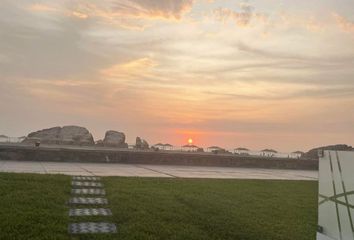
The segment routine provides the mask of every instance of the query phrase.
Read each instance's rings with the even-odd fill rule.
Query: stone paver
[[[75,223],[69,224],[68,231],[72,234],[78,234],[97,233],[116,233],[117,231],[116,225],[111,223],[101,222],[86,222],[82,223]]]
[[[104,189],[94,188],[79,188],[77,189],[72,189],[71,192],[72,194],[77,195],[105,195],[106,193]]]
[[[83,176],[73,176],[73,180],[78,181],[100,181],[100,177]]]
[[[245,168],[210,167],[188,166],[150,165],[119,164],[115,163],[81,163],[59,162],[40,162],[18,161],[8,161],[0,160],[0,172],[16,172],[39,173],[62,174],[80,176],[123,176],[146,177],[167,177],[196,178],[218,178],[241,179],[272,179],[295,180],[318,180],[318,171],[293,170],[275,169]]]
[[[81,209],[81,208],[79,209],[70,209],[69,212],[69,216],[111,216],[112,214],[111,210],[110,209],[100,208],[85,208]]]
[[[72,181],[72,186],[79,187],[93,187],[102,188],[103,186],[103,184],[99,182],[91,182],[93,181],[88,182],[74,181]]]
[[[77,197],[73,197],[69,199],[69,204],[76,204],[99,205],[108,204],[108,200],[105,198],[93,198]]]

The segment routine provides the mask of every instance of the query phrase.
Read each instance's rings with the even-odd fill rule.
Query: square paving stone
[[[70,209],[69,212],[69,216],[111,216],[112,214],[111,210],[110,209],[98,208],[83,208],[81,209]]]
[[[69,233],[74,234],[78,234],[97,233],[116,233],[117,231],[116,225],[112,223],[102,222],[83,222],[81,223],[75,223],[69,224],[68,231]]]
[[[70,204],[77,204],[94,205],[99,205],[108,204],[108,200],[105,198],[90,198],[78,197],[77,197],[70,198],[69,203]]]
[[[80,181],[100,181],[101,178],[100,177],[86,176],[73,176],[73,180]]]
[[[72,186],[81,187],[95,187],[102,188],[103,186],[103,184],[99,182],[86,182],[76,181],[72,181]]]
[[[72,189],[71,192],[73,194],[92,195],[105,195],[106,193],[104,189],[94,188],[76,188],[78,189]]]

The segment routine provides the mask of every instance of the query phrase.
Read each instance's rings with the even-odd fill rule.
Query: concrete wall
[[[0,160],[44,161],[73,162],[102,162],[121,163],[144,164],[173,165],[202,166],[237,167],[260,168],[291,169],[318,170],[318,161],[312,160],[288,159],[245,156],[227,155],[204,153],[168,152],[138,151],[127,149],[105,149],[82,147],[82,148],[50,146],[36,148],[31,146],[15,145],[0,145]]]

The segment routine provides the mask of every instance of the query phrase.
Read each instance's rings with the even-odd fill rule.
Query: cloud
[[[42,12],[57,12],[58,10],[57,8],[46,4],[36,3],[29,5],[29,10],[33,11]]]
[[[92,76],[96,73],[96,69],[105,66],[110,60],[86,48],[86,39],[83,39],[82,32],[86,31],[89,26],[87,21],[79,21],[75,18],[64,18],[54,14],[55,16],[44,14],[38,15],[28,11],[26,7],[16,5],[11,2],[1,7],[0,21],[1,37],[0,52],[5,60],[0,63],[0,71],[3,77],[20,78],[47,79],[74,78],[79,76],[84,77]],[[34,9],[45,11],[53,8],[47,8],[37,4]]]
[[[329,87],[320,89],[316,88],[310,88],[308,87],[304,89],[293,90],[286,93],[284,90],[275,92],[271,92],[267,94],[249,95],[245,94],[229,93],[222,92],[206,91],[203,93],[210,95],[223,98],[224,99],[232,99],[256,101],[260,100],[265,101],[283,100],[300,99],[306,98],[309,99],[330,99],[347,98],[351,99],[354,94],[354,87],[340,87],[342,88]],[[291,86],[288,87],[291,88]]]
[[[88,14],[82,13],[83,12],[73,11],[72,14],[72,16],[74,16],[78,18],[84,19],[88,18]]]
[[[35,4],[30,4],[28,8],[31,12],[48,13],[53,13],[60,14],[77,18],[81,19],[85,19],[89,17],[89,15],[79,11],[75,10],[71,11],[70,9],[66,9],[59,5],[48,4],[38,3],[33,3]]]
[[[354,22],[352,21],[351,21],[345,17],[342,16],[336,13],[333,13],[332,15],[335,19],[337,23],[337,24],[343,31],[348,32],[354,32]]]
[[[144,30],[149,24],[144,20],[153,20],[157,19],[168,20],[180,20],[183,16],[185,14],[190,11],[193,5],[193,0],[120,0],[100,1],[90,0],[88,1],[79,1],[69,4],[35,3],[29,5],[28,10],[32,12],[47,13],[53,13],[73,17],[84,20],[89,18],[93,20],[114,26],[132,30]]]
[[[138,77],[149,76],[149,73],[152,68],[158,65],[156,62],[149,58],[143,57],[145,58],[141,58],[124,63],[116,64],[108,68],[101,70],[102,75],[111,79],[121,79],[125,80],[130,77]]]
[[[250,24],[252,19],[256,19],[260,20],[264,22],[267,21],[267,17],[265,14],[261,13],[256,13],[253,6],[246,2],[244,2],[240,4],[240,11],[235,11],[231,9],[227,8],[223,8],[221,7],[214,10],[213,9],[212,16],[213,18],[218,21],[224,23],[231,21],[235,22],[238,26],[244,27],[249,25]]]
[[[122,17],[127,16],[127,17],[142,18],[152,18],[173,19],[178,20],[187,12],[191,10],[193,4],[193,0],[125,0],[121,1],[113,1],[112,13],[117,14]]]

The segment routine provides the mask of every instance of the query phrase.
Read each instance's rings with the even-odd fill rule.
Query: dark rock
[[[149,145],[147,141],[143,139],[139,138],[141,137],[136,137],[136,141],[135,148],[138,149],[142,149],[144,150],[149,149]]]
[[[43,144],[51,144],[68,145],[72,145],[89,146],[94,144],[93,136],[86,128],[77,126],[66,126],[62,127],[56,127],[45,129],[30,133],[21,143],[28,143],[33,144],[39,141]]]
[[[329,150],[346,151],[354,151],[354,148],[345,144],[338,144],[336,145],[332,145],[320,147],[312,149],[303,155],[304,158],[313,159],[319,159],[318,152],[320,151]]]
[[[105,137],[103,140],[103,146],[108,147],[129,148],[127,143],[125,143],[125,135],[124,133],[111,130],[110,130],[106,132]]]

